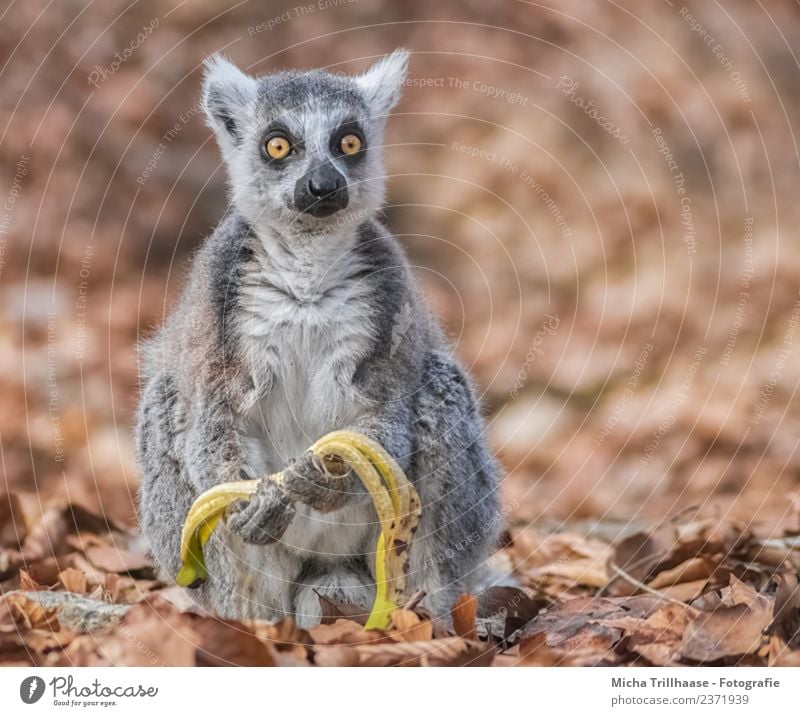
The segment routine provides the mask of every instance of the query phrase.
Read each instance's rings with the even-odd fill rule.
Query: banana
[[[353,431],[335,431],[323,437],[309,449],[320,458],[336,457],[350,466],[371,495],[381,529],[376,549],[376,596],[365,629],[386,629],[390,626],[392,612],[407,601],[405,585],[408,562],[408,547],[419,522],[421,511],[419,496],[397,463],[377,442]],[[251,499],[258,488],[258,479],[219,484],[200,495],[191,507],[183,528],[180,551],[182,566],[175,580],[181,587],[196,586],[208,577],[202,549],[231,502]],[[263,478],[281,482],[284,474],[278,473]]]
[[[184,524],[181,540],[180,553],[182,566],[176,577],[177,584],[184,587],[196,586],[207,578],[207,572],[203,555],[203,548],[228,506],[238,500],[246,500],[251,498],[258,488],[258,481],[251,480],[223,483],[213,487],[200,495],[191,507]]]

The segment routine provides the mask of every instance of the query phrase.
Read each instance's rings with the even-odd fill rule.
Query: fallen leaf
[[[24,591],[36,591],[46,589],[45,587],[34,580],[27,571],[20,569],[19,572],[19,588]]]
[[[786,573],[778,577],[779,582],[775,597],[772,621],[769,626],[769,633],[777,636],[790,648],[800,648],[800,586],[797,578],[794,574]]]
[[[46,609],[37,601],[30,599],[19,593],[13,593],[4,596],[0,602],[0,630],[10,631],[20,628],[31,629],[43,629],[56,632],[60,627],[55,609]]]
[[[762,643],[762,634],[771,621],[771,611],[768,605],[762,604],[752,607],[745,604],[738,604],[731,607],[721,607],[709,613],[700,613],[689,623],[684,633],[681,651],[683,657],[692,661],[711,662],[727,657],[740,656],[756,652]]]
[[[649,587],[658,590],[674,585],[701,580],[706,580],[711,577],[718,566],[720,562],[704,557],[694,557],[672,568],[661,571],[648,583]]]
[[[24,541],[28,532],[27,521],[18,496],[14,492],[0,495],[0,547],[18,548]]]
[[[273,648],[267,643],[260,641],[253,632],[241,623],[199,616],[191,625],[198,638],[195,657],[197,666],[276,666],[277,660]]]
[[[143,553],[137,553],[107,545],[94,545],[86,548],[85,553],[87,558],[94,566],[107,572],[127,573],[145,570],[151,571],[153,567],[147,555]]]
[[[348,619],[356,622],[365,626],[370,613],[363,608],[356,605],[336,601],[323,594],[317,593],[321,610],[321,624],[332,624],[339,619]]]
[[[458,636],[466,639],[477,640],[476,619],[477,618],[478,606],[477,600],[471,594],[462,594],[458,598],[452,608],[451,613],[454,630]]]
[[[87,590],[87,583],[86,576],[81,570],[70,567],[59,573],[59,580],[66,591],[73,592],[80,594],[85,594]]]
[[[307,630],[313,642],[320,645],[341,644],[357,644],[377,641],[388,642],[394,641],[381,630],[365,630],[359,623],[346,619],[338,619],[332,624],[319,624],[311,627]]]
[[[431,621],[427,619],[423,620],[415,612],[403,609],[399,609],[392,613],[392,629],[391,636],[401,641],[430,641],[433,637],[433,629]]]

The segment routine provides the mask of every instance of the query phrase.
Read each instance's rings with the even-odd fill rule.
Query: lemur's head
[[[228,170],[234,205],[253,226],[278,227],[282,232],[296,234],[326,233],[338,224],[362,221],[383,204],[385,177],[382,158],[384,128],[387,115],[398,100],[407,69],[408,53],[399,49],[376,63],[363,75],[347,76],[321,71],[289,71],[261,77],[250,77],[218,54],[207,60],[203,99],[209,125],[214,129]]]

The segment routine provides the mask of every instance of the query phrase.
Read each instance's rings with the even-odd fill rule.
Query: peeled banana
[[[421,508],[418,494],[397,463],[376,441],[354,431],[335,431],[321,438],[309,449],[322,459],[335,457],[347,463],[359,477],[371,496],[381,528],[376,550],[376,596],[365,629],[384,629],[389,627],[392,612],[407,601],[405,582],[408,565],[408,547],[419,521]],[[219,484],[199,496],[190,509],[183,528],[180,551],[182,566],[176,578],[178,584],[185,587],[197,586],[208,577],[202,549],[231,502],[251,499],[258,487],[258,479]],[[262,478],[281,482],[282,472]]]

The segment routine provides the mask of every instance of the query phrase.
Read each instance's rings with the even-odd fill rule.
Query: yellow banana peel
[[[358,476],[371,496],[381,528],[376,548],[376,596],[365,629],[385,629],[390,626],[392,612],[407,602],[405,585],[408,566],[408,548],[420,518],[421,508],[418,494],[397,463],[377,442],[354,431],[335,431],[321,438],[309,449],[320,458],[336,457],[348,464]],[[183,528],[180,551],[182,566],[176,578],[178,584],[185,587],[196,586],[208,577],[202,549],[231,503],[251,499],[258,489],[259,479],[218,484],[199,496],[190,509]],[[281,482],[283,475],[278,473],[262,478]]]

